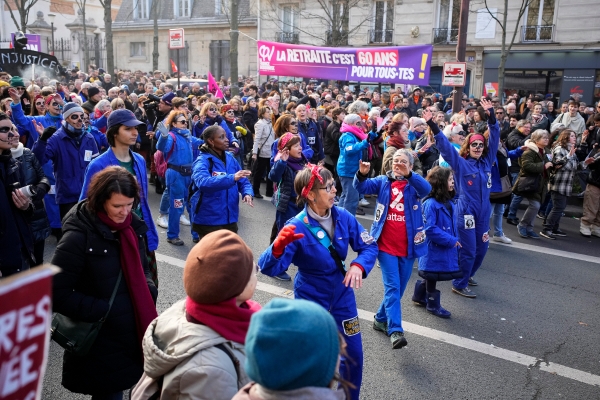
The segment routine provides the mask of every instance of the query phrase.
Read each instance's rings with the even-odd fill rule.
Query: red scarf
[[[138,238],[134,230],[131,226],[132,216],[131,212],[123,223],[117,223],[110,219],[107,214],[103,212],[98,212],[98,218],[113,231],[119,232],[120,238],[120,258],[121,266],[129,291],[135,313],[137,331],[140,342],[141,343],[146,330],[152,320],[158,316],[155,305],[148,287],[141,261],[138,246]]]
[[[389,146],[393,147],[397,149],[402,149],[406,147],[405,143],[401,136],[397,135],[393,135],[395,136],[390,136],[387,141],[387,146]]]
[[[251,316],[261,308],[260,304],[251,300],[247,301],[239,307],[236,305],[236,297],[216,304],[200,304],[188,297],[186,299],[186,312],[196,321],[209,327],[226,339],[237,343],[244,344],[250,321]]]

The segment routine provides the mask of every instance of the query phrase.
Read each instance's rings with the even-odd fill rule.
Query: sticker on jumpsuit
[[[489,241],[489,233],[487,232],[485,232],[482,237],[482,242],[485,243]]]
[[[374,238],[371,236],[367,230],[364,230],[361,234],[361,238],[365,244],[369,245],[370,244],[374,242]]]
[[[475,227],[475,223],[474,216],[472,215],[464,215],[464,229],[474,229]]]
[[[383,204],[379,203],[377,203],[377,206],[375,214],[375,221],[378,222],[382,216],[384,209],[385,208]]]
[[[492,187],[492,177],[490,172],[487,173],[488,177],[487,186],[488,189]]]
[[[183,199],[174,199],[174,207],[177,208],[183,208]]]
[[[420,231],[418,232],[417,232],[414,238],[414,244],[417,245],[422,244],[424,241],[425,243],[426,235],[425,231]]]
[[[347,320],[343,320],[342,323],[343,328],[346,335],[347,336],[352,336],[357,334],[360,333],[360,326],[358,316],[355,317]]]

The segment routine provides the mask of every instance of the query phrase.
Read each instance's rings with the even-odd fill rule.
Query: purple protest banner
[[[429,81],[429,74],[431,65],[432,45],[358,48],[336,48],[296,45],[272,42],[258,41],[259,75],[270,75],[291,76],[337,80],[384,83],[398,83],[418,85],[427,85]]]
[[[29,50],[41,52],[41,36],[37,34],[25,34],[28,40],[26,47]],[[14,40],[14,33],[11,33],[11,41],[10,48],[12,48],[12,44]]]

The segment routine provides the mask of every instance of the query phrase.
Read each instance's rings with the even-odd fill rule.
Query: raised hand
[[[284,149],[279,152],[280,159],[283,161],[287,161],[289,158],[289,149]]]
[[[42,136],[44,131],[44,126],[40,123],[38,122],[34,119],[32,119],[32,123],[34,126],[39,136]]]
[[[359,170],[362,175],[368,175],[370,170],[370,163],[368,162],[364,162],[361,160],[359,160]]]
[[[494,107],[492,102],[484,98],[482,98],[480,102],[482,107],[485,109],[487,114],[490,115],[491,112],[493,111]]]
[[[427,121],[431,120],[433,116],[433,113],[428,109],[426,109],[422,111],[422,118],[426,120]]]
[[[304,237],[304,234],[300,233],[296,234],[295,232],[296,226],[292,225],[288,225],[281,229],[278,235],[273,244],[272,254],[277,258],[278,258],[284,253],[285,247],[294,241],[298,240]]]

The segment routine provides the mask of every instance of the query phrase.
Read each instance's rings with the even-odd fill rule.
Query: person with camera
[[[42,165],[50,159],[53,163],[53,169],[56,180],[56,201],[59,206],[61,220],[66,214],[78,201],[87,166],[99,153],[96,142],[93,136],[84,130],[83,122],[84,110],[75,103],[68,103],[64,108],[62,126],[57,131],[52,127],[44,130],[42,135],[34,144],[32,150]]]
[[[12,156],[11,149],[18,144],[19,134],[6,113],[0,112],[0,212],[2,216],[0,220],[0,277],[3,278],[28,269],[33,259],[33,238],[28,224],[34,212],[34,208],[26,188],[21,188],[23,179],[18,163]]]
[[[549,239],[556,239],[557,236],[566,236],[565,232],[559,229],[559,225],[560,219],[567,204],[567,199],[571,194],[573,177],[577,169],[578,161],[576,153],[577,147],[576,145],[577,137],[576,133],[570,129],[564,129],[560,134],[552,150],[552,155],[553,173],[550,178],[550,185],[549,189],[553,205],[552,209],[544,221],[543,228],[539,235]]]

